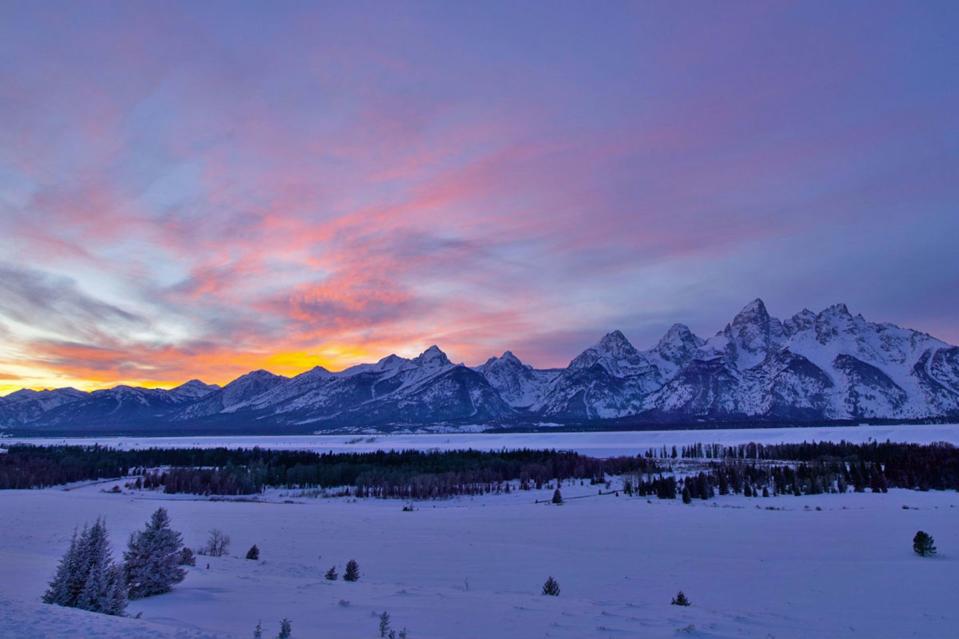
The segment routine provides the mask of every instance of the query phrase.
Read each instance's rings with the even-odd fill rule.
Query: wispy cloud
[[[0,9],[0,320],[0,374],[12,384],[97,386],[117,381],[171,384],[193,376],[220,383],[257,366],[291,374],[318,363],[333,368],[439,343],[458,359],[476,363],[509,347],[539,365],[561,365],[610,328],[623,328],[640,345],[651,344],[672,321],[686,321],[702,334],[714,331],[746,300],[761,294],[781,314],[842,299],[881,319],[904,322],[959,342],[949,288],[959,281],[959,262],[949,257],[959,191],[959,92],[951,78],[959,16],[955,3],[831,7],[828,21],[821,6],[736,5],[678,12],[667,4],[525,7],[493,3],[478,7],[452,3],[382,6],[280,4],[268,7],[230,3],[94,6],[66,3],[16,4]]]

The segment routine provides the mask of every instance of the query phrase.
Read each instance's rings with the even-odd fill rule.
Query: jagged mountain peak
[[[61,387],[63,388],[46,389],[46,388],[38,390],[26,388],[15,391],[1,398],[0,399],[15,401],[20,401],[36,399],[55,396],[74,396],[78,397],[88,394],[73,387]]]
[[[597,346],[607,351],[623,348],[633,348],[633,346],[622,332],[617,329],[606,334],[600,341]]]
[[[511,351],[507,350],[502,355],[491,357],[478,368],[504,367],[521,368],[531,368],[530,366],[524,363]]]
[[[395,354],[391,354],[377,361],[377,366],[384,368],[389,368],[407,363],[409,362],[409,360]]]
[[[432,345],[411,361],[414,363],[421,366],[445,366],[452,365],[446,354],[436,345]]]
[[[703,340],[694,334],[690,328],[686,325],[681,323],[674,323],[667,331],[657,344],[657,348],[680,343],[689,343],[701,345]]]
[[[852,317],[845,303],[835,303],[823,310],[819,315],[826,317],[834,316],[847,317]]]
[[[282,377],[264,369],[257,369],[240,376],[230,382],[231,384],[241,380],[261,378]]]
[[[687,325],[675,322],[667,331],[659,341],[652,351],[664,360],[674,365],[684,365],[695,356],[704,343],[702,339],[695,335]]]
[[[770,316],[764,303],[759,297],[750,302],[740,310],[734,318],[731,324],[734,326],[750,323],[764,323],[769,321]]]
[[[333,377],[335,373],[333,373],[321,365],[318,365],[305,372],[295,376],[291,379],[296,380],[303,380],[324,379]]]
[[[633,371],[647,368],[649,364],[644,355],[639,352],[629,341],[621,331],[614,330],[603,337],[598,343],[584,351],[572,360],[568,368],[571,372],[599,365],[611,374],[618,376],[628,375]]]
[[[265,381],[282,380],[288,379],[285,376],[278,375],[264,369],[257,369],[236,378],[224,386],[222,390],[226,390],[263,382]]]
[[[817,314],[805,307],[803,310],[797,313],[787,320],[783,322],[784,329],[789,337],[802,331],[808,330],[814,326],[816,322]]]
[[[523,362],[517,357],[510,350],[506,350],[500,357],[500,361],[523,365]]]
[[[180,397],[192,397],[197,398],[219,389],[219,386],[207,384],[199,379],[192,379],[184,383],[171,389],[170,392]]]

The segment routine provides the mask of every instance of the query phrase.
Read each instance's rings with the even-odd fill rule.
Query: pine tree
[[[262,639],[263,635],[262,628],[262,623],[260,622],[259,621],[254,630],[254,636],[253,634],[254,639]]]
[[[358,580],[360,576],[358,565],[357,561],[350,559],[346,566],[346,570],[344,576],[344,580],[347,581],[354,582]]]
[[[679,591],[677,595],[671,600],[671,605],[684,606],[690,606],[691,603],[686,596],[683,591]]]
[[[76,607],[85,610],[98,612],[103,602],[106,598],[108,583],[108,576],[105,572],[104,562],[100,561],[95,561],[90,565],[90,570],[85,581],[84,587],[78,599]]]
[[[246,555],[246,559],[251,560],[259,560],[259,549],[255,543],[248,551]]]
[[[325,573],[325,579],[330,580],[337,580],[338,576],[335,565]]]
[[[188,547],[184,547],[180,552],[178,563],[178,565],[185,566],[196,566],[196,561],[195,556],[193,550]]]
[[[552,596],[558,596],[560,593],[560,587],[557,581],[551,576],[550,576],[543,585],[542,592],[543,595]]]
[[[92,527],[85,527],[79,537],[75,531],[68,550],[59,565],[55,576],[43,598],[43,602],[113,615],[122,615],[126,607],[125,586],[121,570],[114,565],[110,553],[108,536],[103,519],[98,519]]]
[[[42,599],[44,603],[65,606],[72,606],[76,604],[72,590],[76,579],[75,575],[78,559],[78,537],[77,532],[75,528],[68,549],[59,562],[55,575]]]
[[[563,504],[563,499],[561,493],[558,487],[554,491],[552,498],[552,504]]]
[[[926,532],[920,530],[915,534],[913,541],[913,548],[916,553],[923,557],[935,555],[937,551],[934,542],[934,538]]]
[[[279,634],[277,635],[277,639],[288,639],[292,636],[291,621],[285,618],[281,622],[281,626]]]
[[[102,612],[110,582],[109,570],[112,566],[112,560],[110,554],[108,534],[103,520],[99,518],[90,529],[85,540],[81,540],[80,549],[81,574],[84,578],[83,588],[77,600],[76,607],[96,612]]]
[[[121,616],[124,614],[127,604],[127,586],[122,566],[114,564],[110,567],[106,592],[102,611],[108,615]]]
[[[689,504],[692,502],[692,498],[690,490],[688,486],[684,486],[682,494],[682,500],[684,504]]]
[[[124,554],[124,570],[130,598],[137,599],[170,591],[173,585],[182,581],[185,577],[185,570],[179,566],[183,552],[182,535],[169,527],[169,518],[165,508],[159,508],[153,514],[143,531],[137,531],[131,534],[127,550]]]
[[[390,631],[390,616],[388,612],[384,610],[379,616],[379,629],[380,637],[383,638],[387,637],[387,636]]]

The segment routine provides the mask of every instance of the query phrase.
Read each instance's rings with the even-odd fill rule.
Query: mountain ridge
[[[21,390],[0,398],[0,428],[22,431],[56,430],[81,432],[106,428],[230,428],[231,423],[267,430],[330,430],[395,427],[424,428],[440,424],[481,424],[605,422],[628,419],[638,422],[903,419],[914,420],[959,417],[959,348],[927,334],[887,323],[872,323],[837,303],[816,313],[805,308],[785,321],[772,317],[761,299],[754,299],[714,336],[702,339],[683,324],[673,324],[653,347],[639,351],[620,330],[611,331],[559,369],[536,369],[508,351],[475,367],[453,363],[436,344],[412,359],[390,354],[373,364],[360,364],[335,373],[319,367],[289,378],[254,370],[221,387],[193,379],[171,390],[122,386],[87,393],[70,388],[39,391]]]

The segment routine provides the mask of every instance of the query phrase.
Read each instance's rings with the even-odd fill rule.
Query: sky
[[[0,395],[22,387],[98,388],[123,383],[170,387],[193,377],[220,384],[258,367],[289,375],[320,365],[334,370],[394,353],[411,357],[436,342],[455,360],[475,364],[507,349],[536,366],[561,366],[608,331],[620,328],[638,348],[651,347],[673,322],[684,322],[703,337],[719,331],[748,301],[760,296],[777,317],[842,302],[873,321],[891,321],[959,344],[959,3],[949,2],[493,2],[6,2],[0,3]]]

